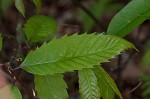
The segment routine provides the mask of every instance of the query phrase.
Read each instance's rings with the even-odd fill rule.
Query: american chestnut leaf
[[[49,43],[45,43],[40,47],[35,50],[30,52],[20,66],[20,68],[21,68],[33,74],[44,75],[48,74],[51,75],[58,73],[64,73],[70,71],[78,70],[82,70],[82,68],[93,68],[94,65],[99,65],[99,63],[106,62],[108,62],[108,60],[113,58],[121,52],[125,50],[130,48],[134,48],[134,45],[127,41],[123,39],[112,35],[108,35],[98,34],[99,35],[93,34],[83,34],[81,35],[75,34],[71,36],[67,36],[67,35],[59,39],[55,38],[51,41]]]

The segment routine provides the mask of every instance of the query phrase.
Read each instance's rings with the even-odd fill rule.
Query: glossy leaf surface
[[[23,62],[20,67],[29,72],[35,74],[43,75],[48,74],[63,73],[69,71],[77,70],[81,70],[83,68],[93,68],[93,66],[103,62],[108,62],[108,59],[110,59],[114,57],[119,54],[120,54],[120,52],[130,48],[134,48],[134,45],[123,39],[115,36],[105,35],[99,34],[101,35],[91,34],[83,34],[81,35],[75,34],[71,36],[65,36],[59,39],[54,39],[50,42],[48,43],[44,43],[41,47],[36,49],[35,51],[31,51]]]
[[[92,69],[84,69],[78,72],[79,78],[79,90],[82,97],[82,99],[100,99],[100,92],[98,84],[97,78],[94,73]]]
[[[99,84],[100,92],[103,98],[106,99],[114,99],[114,93],[115,93],[122,99],[123,99],[120,92],[117,87],[114,81],[105,70],[101,67],[96,66],[93,70],[95,74],[97,77]]]
[[[119,13],[117,13],[111,21],[109,25],[107,30],[107,34],[111,34],[123,37],[124,36],[128,34],[130,32],[136,27],[140,24],[147,19],[149,19],[150,17],[150,0],[131,0],[131,2],[124,7]]]

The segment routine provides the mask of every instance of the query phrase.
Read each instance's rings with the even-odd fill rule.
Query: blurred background
[[[66,34],[71,35],[74,33],[78,32],[79,34],[87,32],[89,33],[98,32],[98,33],[105,32],[107,28],[109,23],[114,15],[127,4],[131,0],[42,0],[42,8],[37,10],[35,6],[32,2],[32,0],[23,0],[25,7],[26,13],[26,17],[22,16],[15,7],[14,0],[0,0],[0,33],[2,33],[3,41],[3,46],[2,50],[0,54],[0,63],[4,63],[11,62],[11,67],[17,67],[21,62],[27,54],[29,50],[24,41],[25,40],[20,40],[21,36],[20,31],[20,27],[23,27],[27,19],[36,14],[46,15],[54,18],[57,22],[57,29],[56,36],[60,37]],[[139,51],[131,50],[124,52],[120,55],[114,59],[110,60],[110,62],[102,65],[115,81],[122,94],[125,99],[150,99],[150,21],[146,20],[146,21],[136,28],[124,38],[133,43]],[[77,72],[72,73],[65,73],[65,79],[68,85],[68,89],[69,97],[68,99],[80,99],[80,96],[78,92],[78,81]],[[24,71],[18,71],[14,73],[24,84],[30,88],[34,88],[33,76]],[[13,83],[14,81],[11,76],[8,72],[6,68],[0,67],[4,72],[9,82]],[[18,84],[19,88],[20,88],[23,95],[24,99],[30,99],[28,95],[21,85]],[[16,58],[17,50],[21,45],[21,51],[23,54],[20,58]],[[32,48],[34,48],[41,43],[36,43]],[[2,81],[0,78],[0,82]],[[118,99],[118,97],[115,98]]]

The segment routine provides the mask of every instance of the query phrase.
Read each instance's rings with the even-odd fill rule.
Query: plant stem
[[[20,84],[26,91],[32,99],[36,99],[35,95],[34,97],[33,95],[29,89],[22,83],[20,79],[16,77],[14,72],[13,71],[9,66],[8,69],[8,70],[12,77],[15,78],[16,81],[20,83]]]

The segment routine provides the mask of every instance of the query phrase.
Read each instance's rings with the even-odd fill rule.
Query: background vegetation
[[[45,23],[43,24],[43,21],[39,24],[45,25],[45,27],[49,27],[49,24],[46,23],[48,22],[54,23],[51,25],[57,25],[57,30],[55,27],[46,31],[50,32],[51,36],[45,39],[48,43],[54,36],[61,37],[66,34],[71,35],[77,32],[81,34],[85,32],[91,33],[96,32],[100,33],[106,31],[108,34],[110,30],[118,36],[124,37],[128,41],[132,42],[139,51],[138,52],[131,50],[124,52],[120,55],[108,63],[103,63],[102,65],[115,81],[122,95],[126,99],[149,99],[150,91],[150,80],[149,76],[150,68],[149,69],[150,59],[149,60],[150,53],[149,49],[150,43],[149,39],[150,35],[150,21],[146,20],[149,13],[149,9],[147,11],[145,6],[139,6],[139,9],[132,9],[134,8],[127,9],[129,10],[138,11],[133,16],[127,16],[132,13],[126,13],[126,17],[123,19],[130,18],[137,18],[136,19],[135,23],[140,22],[138,23],[144,22],[133,30],[132,31],[132,27],[136,26],[133,21],[132,25],[127,29],[122,28],[126,26],[123,20],[122,22],[125,26],[117,24],[112,27],[108,27],[110,21],[115,14],[126,5],[131,1],[129,0],[122,0],[124,1],[116,0],[55,0],[42,0],[42,5],[39,3],[33,2],[30,0],[23,0],[24,6],[26,8],[19,8],[21,6],[17,6],[20,11],[20,14],[15,6],[14,1],[10,0],[0,0],[0,31],[3,38],[3,46],[1,50],[0,59],[0,63],[6,63],[10,61],[12,68],[16,68],[21,64],[25,57],[28,53],[30,49],[36,49],[37,46],[41,46],[43,42],[39,31],[37,34],[39,34],[36,39],[32,34],[31,36],[32,32],[37,32],[39,27],[38,26],[35,20],[43,20]],[[24,85],[29,87],[31,92],[28,93],[18,82],[15,83],[20,89],[24,99],[31,99],[30,93],[32,93],[32,87],[34,90],[34,81],[33,76],[25,71],[16,71],[15,74],[18,78]],[[78,79],[77,72],[69,72],[65,74],[65,80],[68,86],[69,99],[80,99],[79,90]],[[9,81],[9,82],[13,83],[14,81],[8,72],[8,68],[4,68],[1,64],[1,68],[6,72],[6,77]],[[31,23],[36,24],[38,27],[31,27],[36,29],[37,31],[31,31],[29,27]],[[49,19],[46,17],[40,17],[35,16],[37,14],[48,16],[54,19]],[[123,16],[119,16],[113,19],[111,24]],[[142,14],[138,13],[139,10],[148,12]],[[30,20],[26,21],[34,15],[34,20]],[[27,37],[25,37],[23,31],[27,32]],[[31,45],[27,40],[27,39],[34,44]],[[79,72],[80,76],[84,75]],[[38,83],[39,77],[36,78]],[[137,17],[137,14],[142,16]],[[19,89],[14,88],[15,91]],[[37,42],[40,38],[41,41]],[[129,34],[127,36],[127,30]],[[45,34],[44,37],[48,37]],[[18,5],[23,5],[22,3]],[[93,73],[89,70],[91,74]],[[60,81],[62,80],[58,78]],[[116,95],[116,99],[118,98]],[[0,43],[1,46],[1,40]]]

